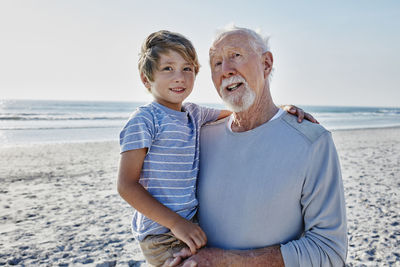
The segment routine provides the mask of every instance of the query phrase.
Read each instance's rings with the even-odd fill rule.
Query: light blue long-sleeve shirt
[[[344,195],[338,156],[330,133],[321,126],[305,121],[299,125],[294,117],[286,113],[278,118],[249,131],[237,133],[231,131],[226,122],[203,127],[201,134],[200,153],[200,175],[198,182],[199,216],[200,225],[207,235],[208,246],[229,249],[251,249],[281,244],[281,252],[286,266],[343,266],[346,258],[347,250],[347,233]]]

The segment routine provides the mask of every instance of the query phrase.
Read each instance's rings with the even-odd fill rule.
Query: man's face
[[[248,109],[253,103],[256,98],[260,96],[264,88],[266,79],[264,70],[265,68],[261,51],[257,51],[252,43],[253,39],[248,34],[241,32],[237,32],[228,34],[216,41],[210,49],[210,62],[212,74],[212,79],[217,90],[222,99],[236,112],[239,112]]]

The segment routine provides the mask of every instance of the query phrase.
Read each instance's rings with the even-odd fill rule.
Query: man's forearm
[[[259,267],[263,266],[274,267],[279,267],[284,266],[284,262],[280,250],[280,246],[273,246],[269,247],[251,250],[244,250],[246,251],[238,250],[231,250],[225,251],[226,255],[223,257],[228,259],[226,260],[237,258],[241,264],[236,266],[250,266]],[[230,257],[230,254],[232,254],[235,256]],[[228,266],[233,266],[231,265],[225,265]]]
[[[239,267],[247,266],[256,267],[279,267],[284,266],[283,259],[280,250],[280,246],[272,246],[274,247],[269,247],[251,250],[224,250],[216,248],[206,248],[202,249],[196,254],[188,259],[188,261],[195,261],[199,266],[203,266],[224,267],[222,266]]]

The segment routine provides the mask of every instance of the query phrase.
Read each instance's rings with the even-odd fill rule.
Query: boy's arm
[[[156,200],[139,182],[140,175],[143,163],[147,152],[147,148],[142,148],[124,152],[121,155],[117,186],[118,191],[122,198],[138,211],[150,219],[170,229],[174,235],[188,245],[192,253],[195,253],[197,248],[198,249],[206,244],[206,236],[199,226],[188,221]]]
[[[279,107],[283,109],[293,115],[297,116],[298,118],[298,122],[302,122],[304,118],[314,123],[319,123],[312,115],[306,112],[300,108],[293,105],[280,105]],[[217,119],[218,120],[222,119],[231,115],[232,113],[231,111],[227,110],[221,110],[221,111]]]
[[[232,113],[231,111],[227,110],[221,110],[219,115],[217,119],[218,120],[225,118],[231,115]]]

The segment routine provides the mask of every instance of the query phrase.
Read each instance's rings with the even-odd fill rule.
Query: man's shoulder
[[[297,118],[297,116],[294,116],[288,113],[284,113],[281,118],[284,123],[293,130],[300,134],[301,135],[311,143],[313,143],[321,136],[326,133],[329,133],[329,131],[319,124],[313,123],[307,120],[302,121],[304,122],[298,123]]]
[[[205,124],[201,127],[201,132],[200,137],[203,141],[208,140],[208,141],[213,140],[220,140],[220,138],[226,134],[226,124],[229,119],[229,117],[215,121],[209,122]]]

